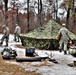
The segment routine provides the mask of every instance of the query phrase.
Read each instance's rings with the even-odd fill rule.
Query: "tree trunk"
[[[39,0],[38,1],[38,15],[39,13]]]
[[[7,13],[8,7],[8,0],[4,0],[5,6],[5,21],[6,25],[8,25],[7,20],[8,17],[6,13]]]
[[[29,0],[27,0],[27,25],[28,23],[27,28],[28,28],[27,32],[29,32]]]
[[[40,14],[42,11],[42,0],[40,0]]]
[[[8,0],[4,0],[5,4],[5,11],[9,10],[8,9],[7,4],[8,6]]]
[[[66,23],[68,27],[69,22],[67,21],[69,21],[70,13],[70,8],[68,7],[67,15],[66,19]]]

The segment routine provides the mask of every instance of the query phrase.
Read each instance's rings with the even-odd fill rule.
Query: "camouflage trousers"
[[[20,35],[15,33],[14,34],[14,41],[18,41],[19,42]]]
[[[10,35],[7,36],[3,35],[3,36],[0,43],[2,46],[4,39],[6,43],[6,46],[8,46],[9,36]]]

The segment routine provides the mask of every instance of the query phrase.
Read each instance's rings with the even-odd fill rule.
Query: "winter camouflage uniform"
[[[6,46],[8,46],[9,36],[9,28],[5,26],[7,25],[4,25],[2,26],[3,30],[3,34],[0,45],[2,45],[4,40],[5,38],[6,40]]]
[[[17,23],[16,26],[14,34],[14,40],[19,42],[19,39],[21,30],[19,26],[18,25]]]
[[[59,44],[60,53],[62,49],[62,44],[64,44],[64,49],[63,47],[64,51],[64,54],[67,54],[67,48],[69,37],[69,32],[67,28],[66,29],[65,24],[61,25],[63,26],[59,31],[60,34],[61,32],[61,38],[59,42],[60,46]]]

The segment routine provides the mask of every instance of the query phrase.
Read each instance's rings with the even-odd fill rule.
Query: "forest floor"
[[[33,72],[24,70],[24,69],[15,64],[11,64],[5,63],[9,60],[3,60],[1,56],[0,57],[0,75],[40,75],[40,74]],[[11,62],[11,60],[8,61]],[[12,61],[14,61],[13,59]]]
[[[16,62],[16,59],[10,60],[3,60],[2,56],[0,54],[0,75],[76,75],[76,67],[71,67],[67,65],[74,62],[72,61],[75,60],[76,60],[76,58],[69,54],[65,55],[64,54],[63,50],[61,53],[59,51],[55,51],[51,50],[52,51],[48,50],[40,50],[36,49],[36,51],[39,55],[40,56],[46,56],[45,52],[46,54],[46,51],[49,55],[51,53],[52,54],[52,58],[56,59],[58,62],[57,64],[47,60],[45,60],[34,62]],[[10,35],[9,46],[10,48],[11,46],[11,48],[16,50],[19,57],[25,56],[25,46],[24,48],[21,44],[21,42],[17,42],[13,41],[13,35]],[[5,43],[4,41],[3,46],[0,46],[0,52],[3,50]],[[1,35],[0,35],[1,37],[3,36]]]

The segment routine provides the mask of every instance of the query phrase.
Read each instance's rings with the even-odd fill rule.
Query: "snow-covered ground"
[[[26,70],[30,71],[34,71],[38,73],[41,73],[43,75],[76,75],[76,67],[71,67],[66,64],[73,63],[73,59],[74,61],[76,58],[72,57],[70,54],[66,55],[65,56],[63,52],[60,53],[59,51],[53,51],[41,50],[37,50],[36,48],[36,52],[40,55],[38,56],[47,56],[46,53],[47,51],[48,54],[52,54],[52,57],[58,61],[58,64],[52,63],[52,62],[47,60],[38,62],[24,62],[20,63],[15,61],[11,61],[10,63],[9,59],[6,63],[12,64],[16,64],[25,69]],[[15,45],[17,44],[21,44],[21,42],[14,42],[13,39],[14,39],[13,35],[10,34],[9,47],[11,47],[11,48],[16,50],[19,57],[24,56],[25,56],[25,48],[19,48]],[[0,52],[2,48],[3,51],[3,49],[5,44],[5,41],[3,44],[3,47],[0,47]],[[0,33],[0,40],[2,36]]]

